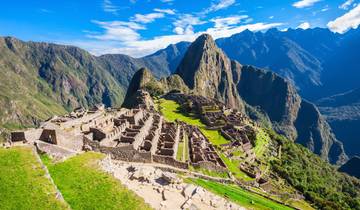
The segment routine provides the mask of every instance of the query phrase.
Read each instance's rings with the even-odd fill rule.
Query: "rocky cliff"
[[[210,35],[204,34],[195,40],[190,46],[175,73],[179,75],[191,90],[193,94],[200,95],[211,98],[215,98],[222,101],[227,105],[242,110],[243,106],[242,102],[237,92],[233,81],[231,61],[226,56],[216,45],[214,41]]]

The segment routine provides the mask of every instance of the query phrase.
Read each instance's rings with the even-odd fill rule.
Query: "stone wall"
[[[226,168],[216,165],[214,163],[206,161],[202,161],[200,162],[194,163],[190,163],[195,167],[199,167],[207,169],[212,171],[221,172],[219,173],[223,172],[227,172]]]
[[[151,163],[152,161],[152,156],[150,152],[141,152],[134,149],[132,145],[125,146],[121,147],[111,147],[101,146],[99,142],[94,141],[87,139],[89,138],[84,137],[83,141],[84,143],[84,148],[85,150],[89,150],[89,149],[97,152],[101,152],[107,154],[109,154],[113,159],[131,162],[136,162]]]
[[[175,167],[184,169],[188,169],[188,164],[183,162],[180,162],[176,160],[171,157],[169,157],[158,155],[153,155],[153,161],[159,163],[172,166]]]

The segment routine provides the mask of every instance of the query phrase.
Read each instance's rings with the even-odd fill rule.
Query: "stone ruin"
[[[188,132],[189,143],[190,147],[190,158],[191,162],[194,166],[198,166],[206,168],[210,170],[223,171],[226,169],[226,166],[222,160],[217,153],[214,147],[213,146],[197,127],[192,126],[188,126],[187,132]]]

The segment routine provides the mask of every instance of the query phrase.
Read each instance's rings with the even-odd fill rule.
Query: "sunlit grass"
[[[200,119],[196,118],[193,114],[185,114],[180,112],[180,105],[174,101],[170,100],[160,99],[158,102],[160,107],[160,111],[167,121],[174,122],[175,120],[179,120],[184,122],[190,125],[194,125],[199,127],[199,128],[212,144],[217,145],[219,145],[229,143],[229,141],[222,136],[219,132],[218,130],[212,130],[206,129],[206,125],[201,122]]]
[[[49,169],[50,173],[65,199],[70,205],[72,209],[134,209],[151,209],[148,205],[144,203],[144,200],[131,191],[127,189],[116,179],[102,171],[98,167],[97,162],[105,156],[102,154],[92,152],[88,152],[74,157],[60,163],[52,163],[50,159],[45,156],[41,157]]]
[[[212,191],[212,192],[228,199],[242,206],[250,209],[263,210],[289,210],[293,208],[291,208],[280,204],[265,198],[259,195],[250,192],[239,187],[235,185],[225,184],[221,184],[216,182],[199,179],[190,179],[189,181],[206,189]]]
[[[13,209],[19,210],[22,209],[26,210],[29,209],[66,209],[67,205],[63,202],[57,199],[56,198],[56,189],[49,179],[45,176],[45,172],[40,163],[36,158],[30,147],[15,147],[8,149],[0,148],[0,210]]]

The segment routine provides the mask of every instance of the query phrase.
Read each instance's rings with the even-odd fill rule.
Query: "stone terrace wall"
[[[92,151],[100,152],[111,155],[111,158],[118,160],[133,162],[137,162],[150,163],[152,162],[152,157],[150,152],[140,152],[138,151],[133,149],[132,145],[121,147],[111,147],[101,146],[99,142],[94,141],[87,139],[89,138],[84,137],[83,142],[84,140],[84,147],[85,149],[90,147]]]
[[[180,162],[176,160],[171,157],[169,157],[158,155],[153,155],[153,161],[159,163],[172,166],[175,167],[184,169],[188,169],[188,164],[183,162]]]
[[[200,161],[202,162],[195,163],[191,163],[192,166],[196,167],[200,167],[210,170],[218,172],[227,172],[226,168],[224,168],[220,166],[218,166],[211,162],[205,161]]]

